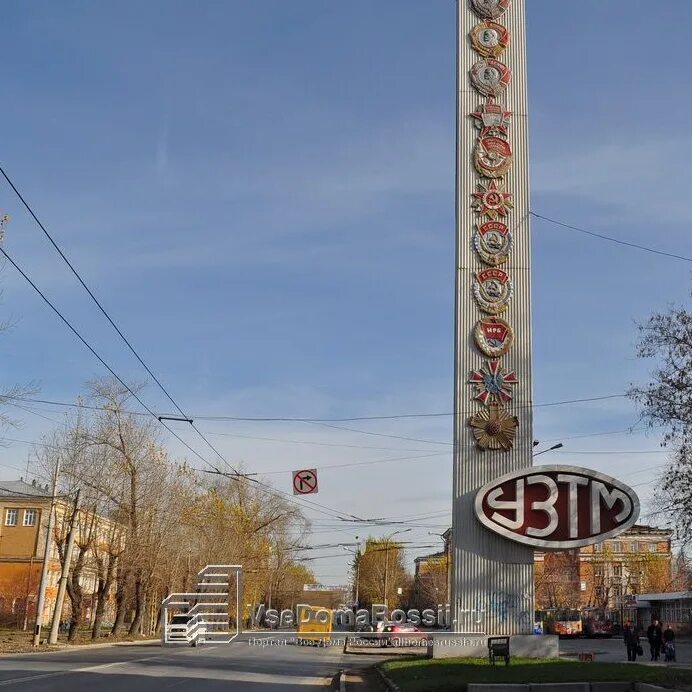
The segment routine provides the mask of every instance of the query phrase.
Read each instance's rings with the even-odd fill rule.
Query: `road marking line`
[[[50,673],[38,675],[32,675],[23,677],[0,681],[0,686],[5,686],[49,678],[53,677],[57,677],[68,674],[73,671],[59,671],[61,672]]]
[[[91,672],[125,664],[135,664],[139,662],[149,661],[161,658],[165,658],[175,654],[172,653],[168,654],[160,654],[153,656],[118,661],[110,663],[71,669],[36,675],[32,675],[0,681],[0,687],[5,686],[55,677],[59,677],[76,673]],[[218,647],[206,647],[210,650]]]

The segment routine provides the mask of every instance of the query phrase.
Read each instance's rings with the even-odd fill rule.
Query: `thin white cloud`
[[[621,134],[611,134],[608,141],[586,145],[578,139],[567,138],[544,143],[540,149],[550,152],[535,159],[532,171],[532,187],[534,195],[553,194],[581,197],[612,211],[601,219],[604,225],[626,219],[655,221],[660,229],[664,223],[675,222],[665,227],[666,235],[680,240],[689,238],[688,231],[679,225],[692,220],[692,208],[689,204],[688,178],[689,163],[692,158],[692,136],[679,132],[672,136],[663,136],[658,134],[638,137],[628,132]]]

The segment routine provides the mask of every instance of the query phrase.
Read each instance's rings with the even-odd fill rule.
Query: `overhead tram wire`
[[[692,262],[692,258],[663,251],[608,236],[580,227],[576,226],[530,211],[529,215],[567,229],[610,242],[655,254],[687,262]]]
[[[363,521],[368,521],[354,515],[339,511],[311,500],[307,500],[304,496],[295,497],[283,491],[277,489],[253,477],[248,476],[244,474],[239,474],[233,469],[233,473],[224,472],[218,469],[206,470],[202,471],[209,474],[232,478],[240,475],[245,480],[256,484],[264,488],[270,493],[288,500],[298,505],[302,504],[309,509],[326,514],[332,518],[338,519],[342,522],[348,522],[353,523]]]
[[[329,423],[389,420],[397,420],[413,418],[429,418],[454,416],[454,412],[426,412],[422,413],[413,413],[382,415],[329,418],[305,417],[251,417],[229,416],[212,416],[196,415],[194,420],[202,420],[212,422],[278,422]],[[612,394],[563,400],[553,402],[520,404],[516,404],[514,408],[537,408],[600,401],[617,398],[626,398],[626,393]],[[459,412],[464,415],[472,413],[473,411]]]
[[[299,504],[296,499],[256,479],[248,478],[232,467],[233,475],[222,472],[201,455],[198,451],[193,448],[170,427],[162,420],[162,416],[157,416],[154,412],[111,367],[40,289],[29,276],[14,260],[1,245],[0,252],[69,329],[121,385],[125,388],[147,413],[153,417],[174,437],[206,465],[213,469],[213,473],[237,479],[244,477],[258,485],[263,487],[273,494],[286,497],[295,504]],[[304,500],[309,505],[321,508],[324,514],[326,509],[331,515],[345,521],[361,521],[360,517],[343,513],[344,517],[339,516],[334,510],[318,503]],[[193,428],[225,464],[227,463],[223,456],[217,450],[190,421]],[[22,198],[25,205],[29,209],[32,216],[36,217]],[[0,171],[7,177],[4,173],[0,167]],[[186,416],[181,410],[181,415]],[[177,409],[177,404],[173,402]]]
[[[332,418],[286,417],[267,418],[247,417],[214,416],[194,415],[192,419],[213,422],[285,422],[308,423],[322,423],[379,420],[395,420],[411,418],[442,417],[449,417],[454,416],[454,412],[443,412],[429,413],[422,413],[396,414],[365,417]],[[577,398],[548,402],[515,405],[516,409],[529,408],[538,408],[594,402],[617,398],[626,398],[628,394],[622,393]],[[47,405],[95,410],[104,410],[104,407],[72,402],[68,402],[10,395],[1,395],[0,398],[12,399]],[[139,411],[133,411],[123,410],[124,413],[142,416],[150,415]],[[474,412],[470,410],[458,413],[460,415],[466,415]],[[342,428],[349,431],[362,432],[349,428]],[[227,434],[225,433],[212,433],[216,434]],[[161,416],[167,418],[166,414]]]
[[[453,446],[453,442],[429,440],[418,438],[380,433],[334,425],[318,421],[309,421],[305,420],[304,422],[309,424],[337,430],[352,432],[360,434],[415,442],[440,445]]]
[[[14,260],[1,245],[0,252],[12,265],[16,270],[30,285],[41,298],[79,340],[106,369],[134,398],[150,416],[154,417],[165,429],[199,459],[209,466],[213,466],[201,455],[154,413],[148,406],[99,354],[51,301],[47,297],[28,275]]]
[[[207,439],[194,423],[193,419],[187,415],[153,372],[105,309],[68,258],[39,219],[34,211],[2,167],[0,165],[0,172],[33,219],[92,300],[134,356],[186,422],[188,422],[197,434],[217,456],[223,460],[222,456],[214,445]],[[164,426],[170,431],[170,427]]]

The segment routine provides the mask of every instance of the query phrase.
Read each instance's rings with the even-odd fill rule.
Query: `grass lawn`
[[[416,659],[387,661],[382,664],[382,668],[393,681],[398,684],[403,692],[458,692],[466,690],[466,683],[498,683],[620,681],[647,682],[669,685],[680,683],[692,684],[692,671],[667,667],[656,667],[627,663],[581,663],[559,659],[525,659],[515,658],[507,668],[504,663],[491,666],[486,659]]]

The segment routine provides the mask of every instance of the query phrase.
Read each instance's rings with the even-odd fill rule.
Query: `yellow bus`
[[[298,607],[297,612],[298,619],[297,628],[297,641],[299,645],[312,644],[320,646],[326,646],[331,640],[331,635],[333,624],[333,610],[331,609],[318,606],[307,606],[303,605]]]

